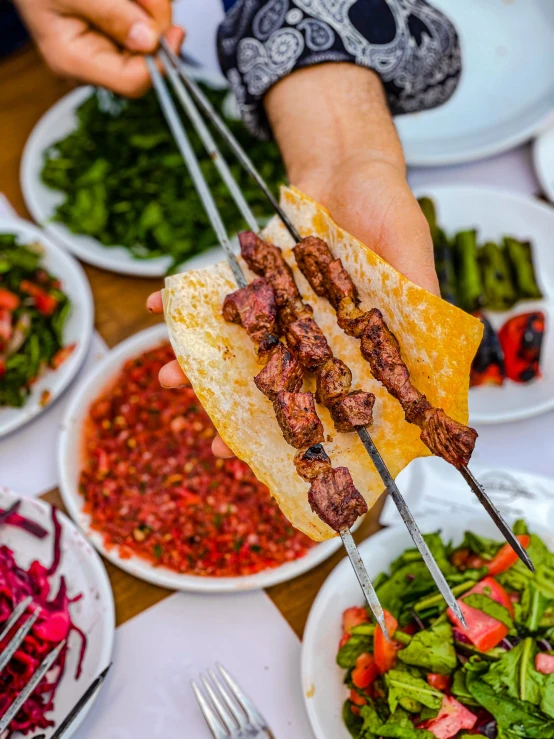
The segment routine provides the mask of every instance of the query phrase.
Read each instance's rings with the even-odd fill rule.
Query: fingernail
[[[132,26],[128,34],[126,44],[129,49],[140,51],[150,51],[155,47],[158,41],[158,35],[152,26],[143,21],[139,21]]]

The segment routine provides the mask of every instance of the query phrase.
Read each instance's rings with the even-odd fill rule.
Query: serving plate
[[[164,587],[186,591],[209,592],[232,592],[265,588],[294,578],[318,565],[338,549],[342,543],[338,537],[321,543],[312,548],[304,557],[276,568],[243,577],[205,577],[181,574],[164,567],[156,567],[146,560],[136,556],[122,557],[115,547],[106,547],[103,536],[91,526],[90,516],[83,511],[84,501],[79,491],[79,476],[81,467],[83,426],[92,403],[118,374],[127,360],[168,341],[166,325],[159,325],[141,332],[128,339],[109,352],[86,379],[72,398],[63,420],[58,449],[58,462],[61,493],[68,512],[99,552],[118,567],[141,579]]]
[[[540,134],[536,139],[533,145],[533,160],[535,171],[545,195],[549,198],[550,201],[554,202],[554,124],[552,126]]]
[[[450,18],[459,33],[462,58],[462,76],[457,90],[447,103],[433,110],[400,116],[395,120],[409,165],[434,166],[459,163],[482,158],[510,149],[531,138],[554,120],[554,77],[552,73],[552,48],[554,44],[554,4],[549,0],[500,0],[484,3],[479,0],[466,0],[457,3],[450,0],[434,0],[433,4]]]
[[[58,518],[62,527],[62,554],[60,566],[56,574],[50,578],[53,592],[57,592],[61,576],[67,580],[69,598],[82,594],[82,599],[71,605],[71,613],[75,624],[84,631],[88,640],[80,678],[76,681],[75,674],[81,641],[74,632],[70,633],[68,654],[65,672],[56,694],[54,711],[47,715],[58,725],[67,715],[91,683],[109,663],[112,654],[115,630],[115,616],[112,592],[105,569],[98,555],[70,520],[58,510]],[[53,536],[53,525],[51,515],[51,506],[41,500],[24,498],[18,512],[39,524],[49,532],[49,536],[41,540],[18,528],[7,525],[0,527],[0,544],[8,546],[21,566],[28,568],[34,559],[48,565],[52,562]],[[91,708],[100,691],[96,692],[64,736],[67,739],[74,734]],[[6,509],[21,497],[4,488],[0,488],[0,508]],[[45,731],[47,739],[53,734],[54,729],[49,729]],[[22,735],[16,734],[17,739]]]
[[[485,312],[496,331],[511,316],[539,309],[545,313],[546,325],[541,362],[542,378],[525,385],[507,380],[502,387],[484,386],[470,389],[469,396],[470,422],[478,424],[487,424],[514,421],[538,415],[554,408],[554,250],[551,245],[554,231],[554,208],[531,198],[496,189],[471,186],[429,186],[415,188],[416,197],[431,196],[436,204],[438,221],[449,236],[458,230],[477,228],[479,242],[499,240],[505,234],[532,241],[535,269],[544,299],[539,301],[519,301],[509,312]]]
[[[43,163],[43,153],[52,145],[72,132],[77,126],[76,110],[93,92],[93,86],[80,87],[61,98],[55,105],[51,107],[35,126],[25,146],[21,164],[20,175],[21,186],[27,207],[36,222],[62,246],[86,263],[118,273],[146,277],[160,277],[165,275],[171,264],[171,257],[159,257],[151,259],[136,259],[126,248],[119,246],[105,246],[90,236],[74,234],[63,224],[51,220],[56,207],[65,199],[63,193],[49,188],[40,180]],[[224,257],[223,250],[216,246],[184,262],[182,268],[196,268],[217,262]],[[223,77],[190,67],[192,76],[216,89],[226,85]]]
[[[359,585],[348,562],[344,559],[332,572],[320,590],[310,612],[302,644],[302,684],[307,711],[316,739],[352,739],[343,723],[341,713],[348,692],[343,682],[344,672],[337,665],[335,659],[341,632],[341,620],[343,611],[348,607],[362,603]],[[362,543],[359,548],[370,577],[375,578],[380,572],[388,570],[391,562],[413,544],[409,534],[403,526],[382,530]],[[470,530],[477,534],[501,540],[501,536],[491,520],[484,516],[477,517],[460,514],[449,518],[444,516],[418,521],[424,534],[440,530],[445,538],[459,545],[465,530]],[[554,551],[554,537],[551,526],[535,524],[533,517],[529,522],[531,530],[539,534],[550,549]]]
[[[76,344],[74,351],[57,370],[46,370],[33,386],[24,406],[20,408],[0,407],[0,437],[14,431],[48,409],[63,393],[68,387],[81,367],[86,357],[92,337],[94,318],[94,311],[90,285],[79,263],[51,240],[45,233],[26,221],[15,218],[0,218],[0,233],[15,233],[23,243],[39,242],[44,249],[42,263],[46,269],[58,277],[62,284],[62,288],[71,301],[71,311],[67,320],[64,332],[64,345]],[[44,391],[50,391],[50,401],[45,405],[41,404],[41,397]]]

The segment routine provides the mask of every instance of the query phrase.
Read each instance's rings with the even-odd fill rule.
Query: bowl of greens
[[[85,359],[92,335],[94,315],[91,292],[83,270],[77,262],[32,225],[20,219],[0,219],[0,437],[13,431],[45,410],[60,396],[72,381]]]
[[[64,97],[40,120],[28,140],[22,161],[21,180],[26,203],[35,220],[68,249],[85,262],[120,273],[156,277],[177,270],[192,259],[205,265],[222,257],[221,250],[213,248],[217,241],[181,156],[178,151],[153,91],[138,100],[128,100],[91,87],[81,87]],[[234,101],[223,78],[203,73],[199,82],[205,93],[276,193],[285,179],[284,168],[275,141],[261,142],[253,138],[236,115]],[[192,144],[230,235],[237,233],[246,226],[192,127],[184,120]],[[263,196],[221,140],[221,149],[256,216],[262,223],[272,214]]]
[[[402,528],[384,529],[362,543],[360,550],[385,611],[392,639],[389,643],[371,620],[348,561],[341,562],[324,584],[311,610],[304,637],[302,659],[303,686],[308,713],[317,739],[378,739],[384,737],[402,739],[465,739],[476,735],[492,739],[547,739],[554,736],[554,535],[545,527],[517,520],[513,527],[537,567],[534,575],[523,566],[489,519],[458,516],[454,520],[430,519],[420,522],[428,543],[465,614],[467,629],[448,610],[407,532]]]

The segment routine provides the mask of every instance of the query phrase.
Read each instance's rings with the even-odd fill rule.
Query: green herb
[[[403,698],[409,698],[424,706],[438,710],[442,704],[443,694],[439,691],[433,688],[422,678],[418,676],[417,671],[411,671],[395,668],[386,673],[385,680],[388,690],[388,701],[391,712],[395,711],[397,707],[401,702]]]
[[[485,537],[479,536],[471,531],[466,531],[462,542],[459,549],[468,549],[475,554],[485,559],[492,559],[496,554],[502,545],[497,541]]]
[[[162,557],[163,553],[163,547],[159,544],[155,544],[153,548],[153,552],[154,556],[158,559]]]
[[[485,613],[495,619],[501,622],[511,631],[514,627],[513,621],[507,608],[493,600],[493,599],[483,593],[473,593],[463,598],[464,603]]]
[[[354,739],[359,739],[361,728],[363,724],[363,719],[353,713],[351,709],[351,704],[349,700],[346,700],[343,705],[342,714],[343,721],[346,727]]]
[[[353,667],[358,657],[365,652],[373,652],[373,637],[361,635],[352,635],[348,641],[340,648],[336,658],[337,664],[344,669],[349,669]]]
[[[377,735],[388,739],[434,739],[434,735],[430,732],[424,729],[417,729],[414,725],[407,712],[400,708],[397,708],[388,719],[386,723],[378,728]]]
[[[218,242],[187,170],[175,144],[153,91],[137,101],[116,98],[116,112],[106,110],[97,91],[77,109],[77,129],[45,151],[42,179],[47,186],[64,194],[64,201],[56,208],[54,219],[66,225],[72,232],[91,236],[107,247],[120,245],[125,247],[138,259],[170,255],[173,268]],[[222,109],[228,90],[214,90],[202,84],[205,94],[224,117],[227,124],[274,191],[286,178],[277,145],[273,142],[260,142],[252,137],[241,122],[227,117]],[[192,145],[229,232],[233,234],[246,226],[197,135],[187,126]],[[223,142],[218,142],[235,178],[258,219],[264,219],[272,214],[264,196]]]
[[[402,662],[419,667],[433,673],[449,674],[457,667],[457,660],[452,637],[452,629],[449,623],[442,623],[427,629],[416,633],[406,647],[398,652],[398,657]]]

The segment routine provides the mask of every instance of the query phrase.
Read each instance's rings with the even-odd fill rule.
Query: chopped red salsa
[[[210,450],[216,430],[190,387],[166,391],[159,386],[158,372],[164,364],[174,358],[170,344],[165,344],[127,362],[113,386],[102,394],[92,405],[85,437],[85,458],[80,484],[94,527],[103,533],[107,545],[119,546],[122,556],[138,555],[179,572],[203,576],[240,576],[252,574],[304,556],[315,543],[291,526],[269,494],[267,487],[257,480],[247,465],[237,459],[216,459]]]

